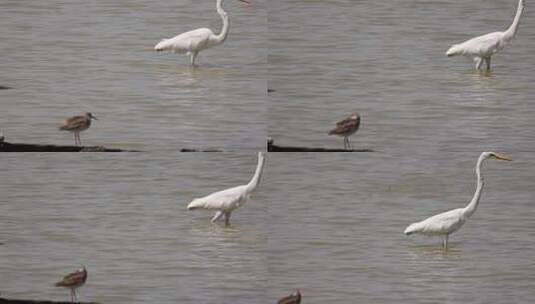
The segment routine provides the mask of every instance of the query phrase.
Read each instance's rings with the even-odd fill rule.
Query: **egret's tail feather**
[[[154,50],[158,51],[162,51],[170,49],[172,46],[170,39],[162,39],[154,48]]]
[[[405,229],[404,234],[406,235],[410,235],[418,231],[419,231],[421,225],[419,224],[421,223],[412,223]]]
[[[187,209],[190,210],[194,210],[199,208],[203,208],[205,204],[205,202],[203,200],[196,198],[188,204]]]
[[[453,45],[447,50],[446,55],[446,56],[450,57],[454,56],[459,55],[462,53],[462,50],[460,46],[460,45],[455,44],[457,45]]]

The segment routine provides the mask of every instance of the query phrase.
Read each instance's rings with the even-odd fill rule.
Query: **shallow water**
[[[8,298],[68,299],[68,291],[52,287],[54,282],[83,263],[89,268],[89,280],[80,291],[81,299],[109,303],[269,303],[299,287],[306,303],[531,303],[535,296],[534,221],[535,141],[534,66],[530,57],[535,46],[535,23],[527,6],[518,36],[511,46],[494,57],[492,73],[475,72],[469,59],[443,56],[449,45],[479,34],[507,27],[513,18],[515,1],[356,1],[278,0],[246,6],[236,1],[225,1],[233,25],[226,44],[200,54],[198,69],[189,69],[187,57],[151,50],[159,40],[196,27],[221,28],[213,1],[109,1],[105,3],[74,1],[1,1],[0,26],[5,31],[0,46],[0,85],[13,88],[1,92],[2,110],[0,125],[8,141],[71,144],[73,138],[55,127],[66,116],[92,110],[101,119],[81,136],[85,144],[144,150],[150,153],[106,154],[0,154],[0,294]],[[343,140],[326,135],[335,122],[354,110],[362,114],[361,129],[352,137],[355,147],[374,149],[374,153],[269,153],[262,185],[247,205],[233,213],[231,228],[210,224],[211,213],[187,211],[186,204],[194,198],[248,181],[254,170],[257,150],[264,149],[266,133],[279,144],[341,148]],[[513,158],[513,162],[488,161],[483,168],[486,184],[478,211],[460,231],[451,236],[449,252],[441,251],[439,239],[401,233],[407,225],[439,212],[464,206],[475,191],[474,166],[480,151],[497,150]],[[222,149],[231,153],[178,154],[173,152],[185,147]],[[266,97],[266,82],[273,91]]]
[[[253,153],[156,155],[141,153],[113,156],[98,154],[31,154],[2,156],[4,178],[0,184],[2,199],[0,206],[0,284],[4,297],[66,300],[68,291],[51,286],[64,274],[83,263],[89,268],[89,281],[80,291],[82,299],[110,303],[271,303],[294,288],[301,288],[307,303],[341,302],[390,303],[394,300],[403,303],[457,302],[529,303],[534,296],[535,262],[534,258],[533,185],[535,166],[530,153],[512,153],[513,162],[487,161],[483,169],[486,183],[477,213],[450,239],[450,250],[446,253],[441,250],[440,238],[416,236],[406,237],[402,232],[407,225],[439,212],[464,206],[470,199],[476,186],[473,169],[478,154],[464,152],[451,155],[415,155],[376,153],[347,154],[343,153],[319,154],[269,153],[261,187],[247,204],[233,213],[231,228],[210,224],[211,213],[185,210],[187,203],[196,197],[246,182],[252,174],[256,160]]]
[[[1,85],[13,87],[1,93],[2,107],[0,126],[10,142],[70,144],[74,141],[70,133],[57,131],[56,127],[64,118],[87,111],[92,112],[99,118],[90,129],[82,133],[82,143],[89,145],[101,145],[143,150],[176,151],[182,148],[257,149],[265,146],[266,123],[265,118],[266,67],[266,10],[262,1],[255,1],[255,5],[246,5],[237,1],[227,1],[224,5],[230,16],[231,27],[229,37],[224,44],[202,52],[198,58],[199,68],[189,68],[189,57],[170,53],[158,53],[153,50],[154,45],[161,40],[195,28],[208,27],[217,33],[222,25],[215,9],[215,1],[111,1],[101,2],[72,0],[66,1],[21,1],[5,0],[0,3],[0,26],[3,35],[0,44]]]
[[[302,289],[304,303],[473,303],[530,303],[535,296],[535,260],[531,252],[535,250],[534,237],[533,185],[535,168],[531,153],[513,153],[514,162],[487,161],[482,170],[486,183],[478,210],[459,231],[451,235],[448,252],[442,251],[440,238],[415,235],[408,237],[402,233],[406,226],[439,212],[466,206],[475,189],[474,167],[478,154],[463,152],[448,156],[438,155],[419,156],[381,153],[351,154],[270,154],[269,167],[263,191],[269,193],[269,206],[268,255],[270,286],[268,296],[271,300],[290,288]]]
[[[535,98],[535,68],[530,57],[535,45],[535,19],[527,4],[517,37],[510,46],[493,57],[493,69],[490,74],[475,72],[469,59],[460,57],[447,58],[444,53],[450,45],[487,32],[502,30],[509,26],[516,8],[516,1],[301,1],[275,0],[269,11],[269,87],[275,90],[269,97],[268,132],[277,144],[329,147],[343,147],[342,139],[326,135],[338,121],[353,111],[359,111],[362,117],[360,129],[352,138],[355,147],[387,152],[424,150],[433,151],[480,151],[488,149],[526,151],[534,151],[535,108],[532,103]]]
[[[210,224],[211,213],[187,211],[186,206],[193,198],[245,182],[249,179],[256,164],[256,156],[252,154],[183,154],[171,156],[150,155],[142,153],[116,155],[70,154],[30,154],[2,156],[3,171],[0,186],[3,201],[0,205],[0,255],[0,291],[4,297],[67,300],[69,291],[52,286],[64,275],[85,263],[89,272],[87,284],[80,289],[81,300],[111,303],[263,303],[267,278],[266,247],[266,222],[267,208],[265,192],[260,192],[243,208],[233,213],[231,228]]]

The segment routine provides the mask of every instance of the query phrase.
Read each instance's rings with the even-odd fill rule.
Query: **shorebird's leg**
[[[224,213],[222,212],[224,211],[217,211],[211,220],[212,223],[216,222],[220,217],[221,219],[221,215],[222,217]]]
[[[73,132],[73,136],[75,141],[75,147],[77,144],[76,132]]]
[[[231,212],[229,211],[224,213],[225,217],[225,226],[230,226],[230,220]]]
[[[344,149],[347,149],[347,137],[344,136]]]
[[[74,303],[74,289],[71,289],[70,291],[71,303]]]
[[[491,58],[490,56],[486,58],[485,59],[487,72],[488,71],[490,70],[491,62]]]
[[[351,151],[352,147],[350,142],[350,138],[348,137],[347,137],[348,146]]]

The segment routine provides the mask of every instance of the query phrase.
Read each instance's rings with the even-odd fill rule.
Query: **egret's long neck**
[[[247,192],[253,192],[258,186],[260,182],[263,170],[264,164],[265,161],[263,156],[259,156],[257,166],[254,175],[250,181],[247,185]]]
[[[504,39],[506,40],[510,40],[515,37],[516,34],[518,29],[520,17],[521,17],[524,8],[523,4],[523,0],[519,0],[517,8],[516,14],[512,23],[508,29],[504,32]]]
[[[468,205],[464,208],[463,212],[466,217],[470,217],[476,210],[479,203],[479,201],[484,183],[483,176],[482,178],[481,171],[481,167],[482,163],[485,159],[486,158],[482,155],[481,155],[477,163],[476,169],[477,185],[476,190],[472,199]]]
[[[227,13],[223,10],[222,5],[223,0],[217,0],[217,11],[218,13],[221,17],[223,24],[221,32],[217,35],[216,35],[214,40],[219,44],[225,41],[227,37],[229,30],[229,19]]]

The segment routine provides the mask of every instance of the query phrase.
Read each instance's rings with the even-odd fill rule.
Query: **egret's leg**
[[[447,249],[448,241],[448,234],[446,234],[443,239],[443,248],[446,249]]]
[[[191,65],[193,66],[195,65],[195,61],[198,54],[198,52],[191,52],[191,56],[190,57],[191,61]]]
[[[221,215],[222,217],[224,213],[222,212],[224,211],[217,211],[214,216],[211,220],[212,223],[216,222],[220,217],[221,219]]]
[[[483,63],[483,59],[480,57],[474,57],[475,67],[478,70],[480,70]]]
[[[490,70],[491,62],[491,58],[490,56],[486,58],[485,57],[486,66],[487,70]]]
[[[230,220],[231,212],[227,212],[223,213],[225,214],[225,226],[230,226]]]

